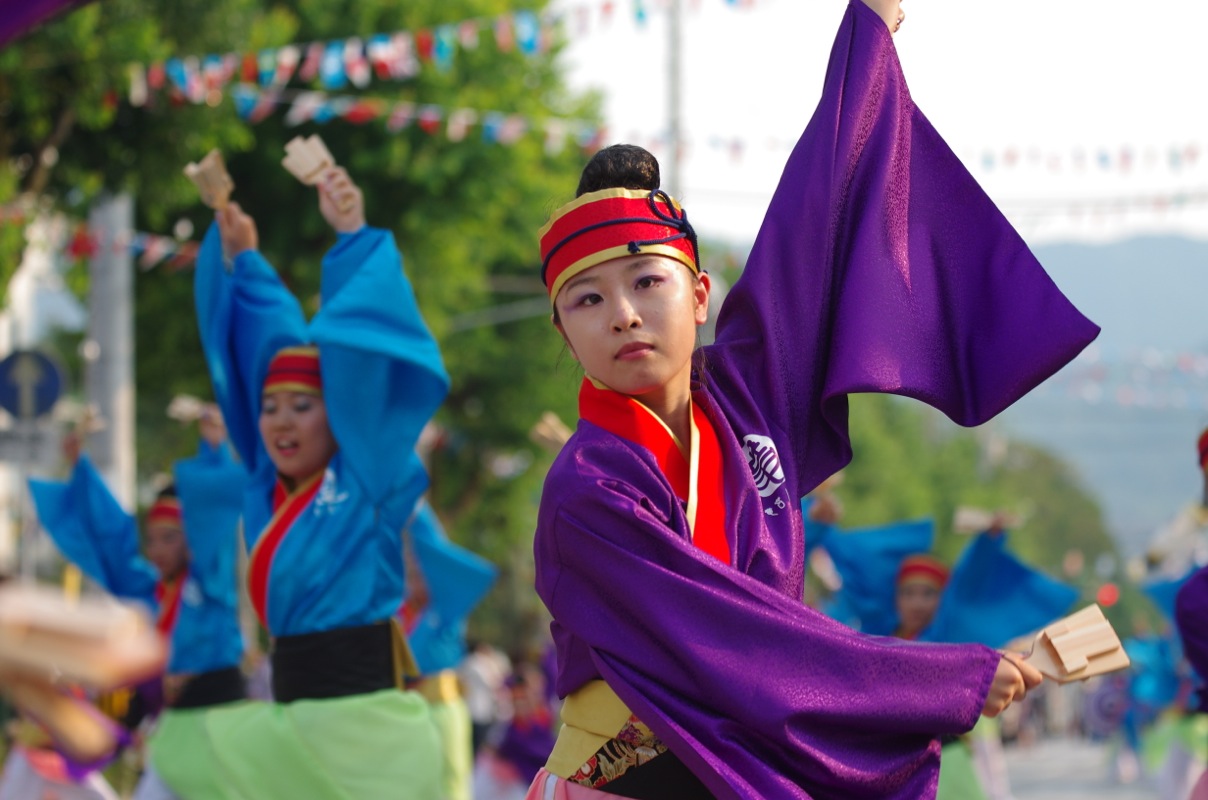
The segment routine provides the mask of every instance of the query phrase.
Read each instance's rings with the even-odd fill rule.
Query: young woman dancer
[[[657,164],[636,147],[605,150],[585,170],[578,199],[559,209],[541,233],[543,272],[558,329],[584,371],[578,428],[552,466],[543,492],[536,535],[537,589],[552,615],[565,723],[550,761],[529,790],[532,798],[584,796],[763,798],[924,798],[936,792],[940,735],[968,731],[981,713],[995,714],[1041,677],[984,645],[922,644],[862,635],[803,606],[804,548],[798,499],[850,460],[845,397],[850,392],[889,391],[925,400],[965,425],[992,417],[1077,354],[1098,330],[1072,307],[910,100],[889,33],[900,20],[897,2],[852,0],[839,30],[819,107],[787,166],[746,267],[721,311],[715,345],[694,350],[696,327],[705,321],[710,281],[700,270],[694,235],[680,206],[658,190]]]
[[[65,448],[74,468],[68,481],[30,480],[30,488],[39,519],[65,557],[112,595],[143,603],[156,615],[157,627],[170,644],[170,659],[162,685],[145,684],[139,691],[146,712],[156,714],[166,704],[147,743],[147,767],[135,793],[136,800],[205,796],[216,789],[204,742],[203,719],[210,710],[246,698],[240,663],[244,647],[238,621],[236,564],[238,524],[248,476],[230,455],[221,415],[213,407],[199,421],[201,436],[198,456],[175,463],[173,487],[160,493],[147,512],[143,552],[135,518],[122,509],[72,435]]]
[[[403,529],[428,481],[414,449],[421,430],[445,396],[448,383],[435,342],[424,325],[390,232],[366,227],[361,193],[342,169],[331,169],[319,187],[320,210],[339,236],[323,263],[320,310],[308,324],[298,303],[258,251],[255,223],[235,203],[220,213],[199,254],[195,289],[199,324],[214,387],[236,447],[252,475],[243,513],[250,555],[249,586],[252,603],[272,638],[274,705],[250,705],[213,719],[209,726],[229,798],[296,797],[348,800],[406,797],[428,800],[441,797],[441,759],[435,729],[422,696],[398,690],[400,673],[410,665],[394,617],[404,599]]]

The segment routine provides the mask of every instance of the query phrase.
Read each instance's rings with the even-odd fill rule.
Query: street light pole
[[[663,187],[674,197],[679,199],[681,195],[682,137],[681,109],[682,105],[682,0],[671,0],[669,11],[668,101],[668,130],[670,153],[663,171]]]
[[[124,508],[137,508],[134,438],[135,387],[134,382],[133,293],[133,266],[129,248],[133,225],[133,202],[128,193],[102,199],[90,214],[89,227],[97,236],[97,248],[90,265],[89,317],[85,350],[85,379],[88,402],[97,409],[105,426],[89,437],[89,454]]]

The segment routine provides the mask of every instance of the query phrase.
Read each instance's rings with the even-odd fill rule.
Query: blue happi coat
[[[182,510],[183,526],[190,553],[187,575],[181,590],[178,616],[170,634],[169,674],[195,674],[239,665],[244,648],[238,622],[236,562],[238,525],[247,478],[244,469],[233,460],[226,444],[216,447],[202,441],[198,455],[174,464],[175,486]],[[67,482],[33,479],[29,482],[38,518],[65,557],[112,595],[144,604],[154,616],[160,612],[156,589],[161,579],[155,567],[141,554],[136,518],[123,510],[87,456],[81,456]]]
[[[260,253],[250,250],[236,256],[227,270],[216,225],[209,230],[198,256],[195,293],[201,336],[214,388],[234,444],[252,474],[244,511],[248,545],[256,559],[256,545],[273,514],[277,474],[257,431],[262,386],[270,360],[280,348],[309,342],[319,347],[324,400],[329,423],[339,449],[326,468],[320,489],[295,521],[271,559],[265,604],[266,625],[272,635],[294,635],[374,623],[393,617],[404,597],[404,567],[401,528],[427,485],[427,474],[413,450],[421,431],[447,393],[448,382],[435,341],[424,324],[390,232],[366,227],[353,234],[342,234],[322,262],[321,309],[308,324],[297,301]]]
[[[918,637],[925,642],[975,642],[998,648],[1063,616],[1078,597],[1078,591],[1022,563],[1006,549],[1006,535],[993,536],[983,532],[967,546],[953,570],[932,623]],[[898,624],[895,600],[897,570],[907,556],[931,550],[933,524],[929,519],[842,532],[834,527],[812,523],[806,527],[815,542],[828,551],[843,582],[826,609],[827,613],[864,631],[884,635],[893,634]]]
[[[419,506],[408,530],[414,552],[428,589],[428,601],[408,635],[408,640],[422,675],[428,675],[458,666],[466,655],[466,620],[494,583],[498,571],[496,567],[481,557],[449,541],[433,509],[425,502]]]

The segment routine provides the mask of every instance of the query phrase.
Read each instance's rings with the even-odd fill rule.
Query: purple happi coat
[[[1199,691],[1199,710],[1208,714],[1208,565],[1195,572],[1179,591],[1176,600],[1176,622],[1182,641],[1185,656],[1200,679],[1202,685]]]
[[[562,697],[600,677],[719,798],[928,798],[936,792],[940,735],[967,732],[978,718],[1000,657],[980,645],[929,645],[861,635],[803,605],[804,550],[799,498],[850,460],[846,394],[885,391],[922,399],[965,426],[987,421],[1073,358],[1099,332],[1061,294],[1015,232],[911,101],[888,29],[861,0],[851,0],[834,44],[820,104],[788,163],[741,279],[721,310],[716,343],[697,352],[698,402],[709,414],[722,444],[729,565],[694,548],[685,511],[649,451],[583,420],[551,468],[543,494],[535,543],[538,592],[550,611],[559,660],[556,688]]]

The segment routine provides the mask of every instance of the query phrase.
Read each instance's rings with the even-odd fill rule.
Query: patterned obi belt
[[[644,800],[661,800],[670,796],[682,800],[714,800],[714,796],[668,747],[631,712],[605,682],[597,680],[588,683],[566,698],[562,710],[563,725],[546,767],[549,772],[568,781],[619,796]]]

